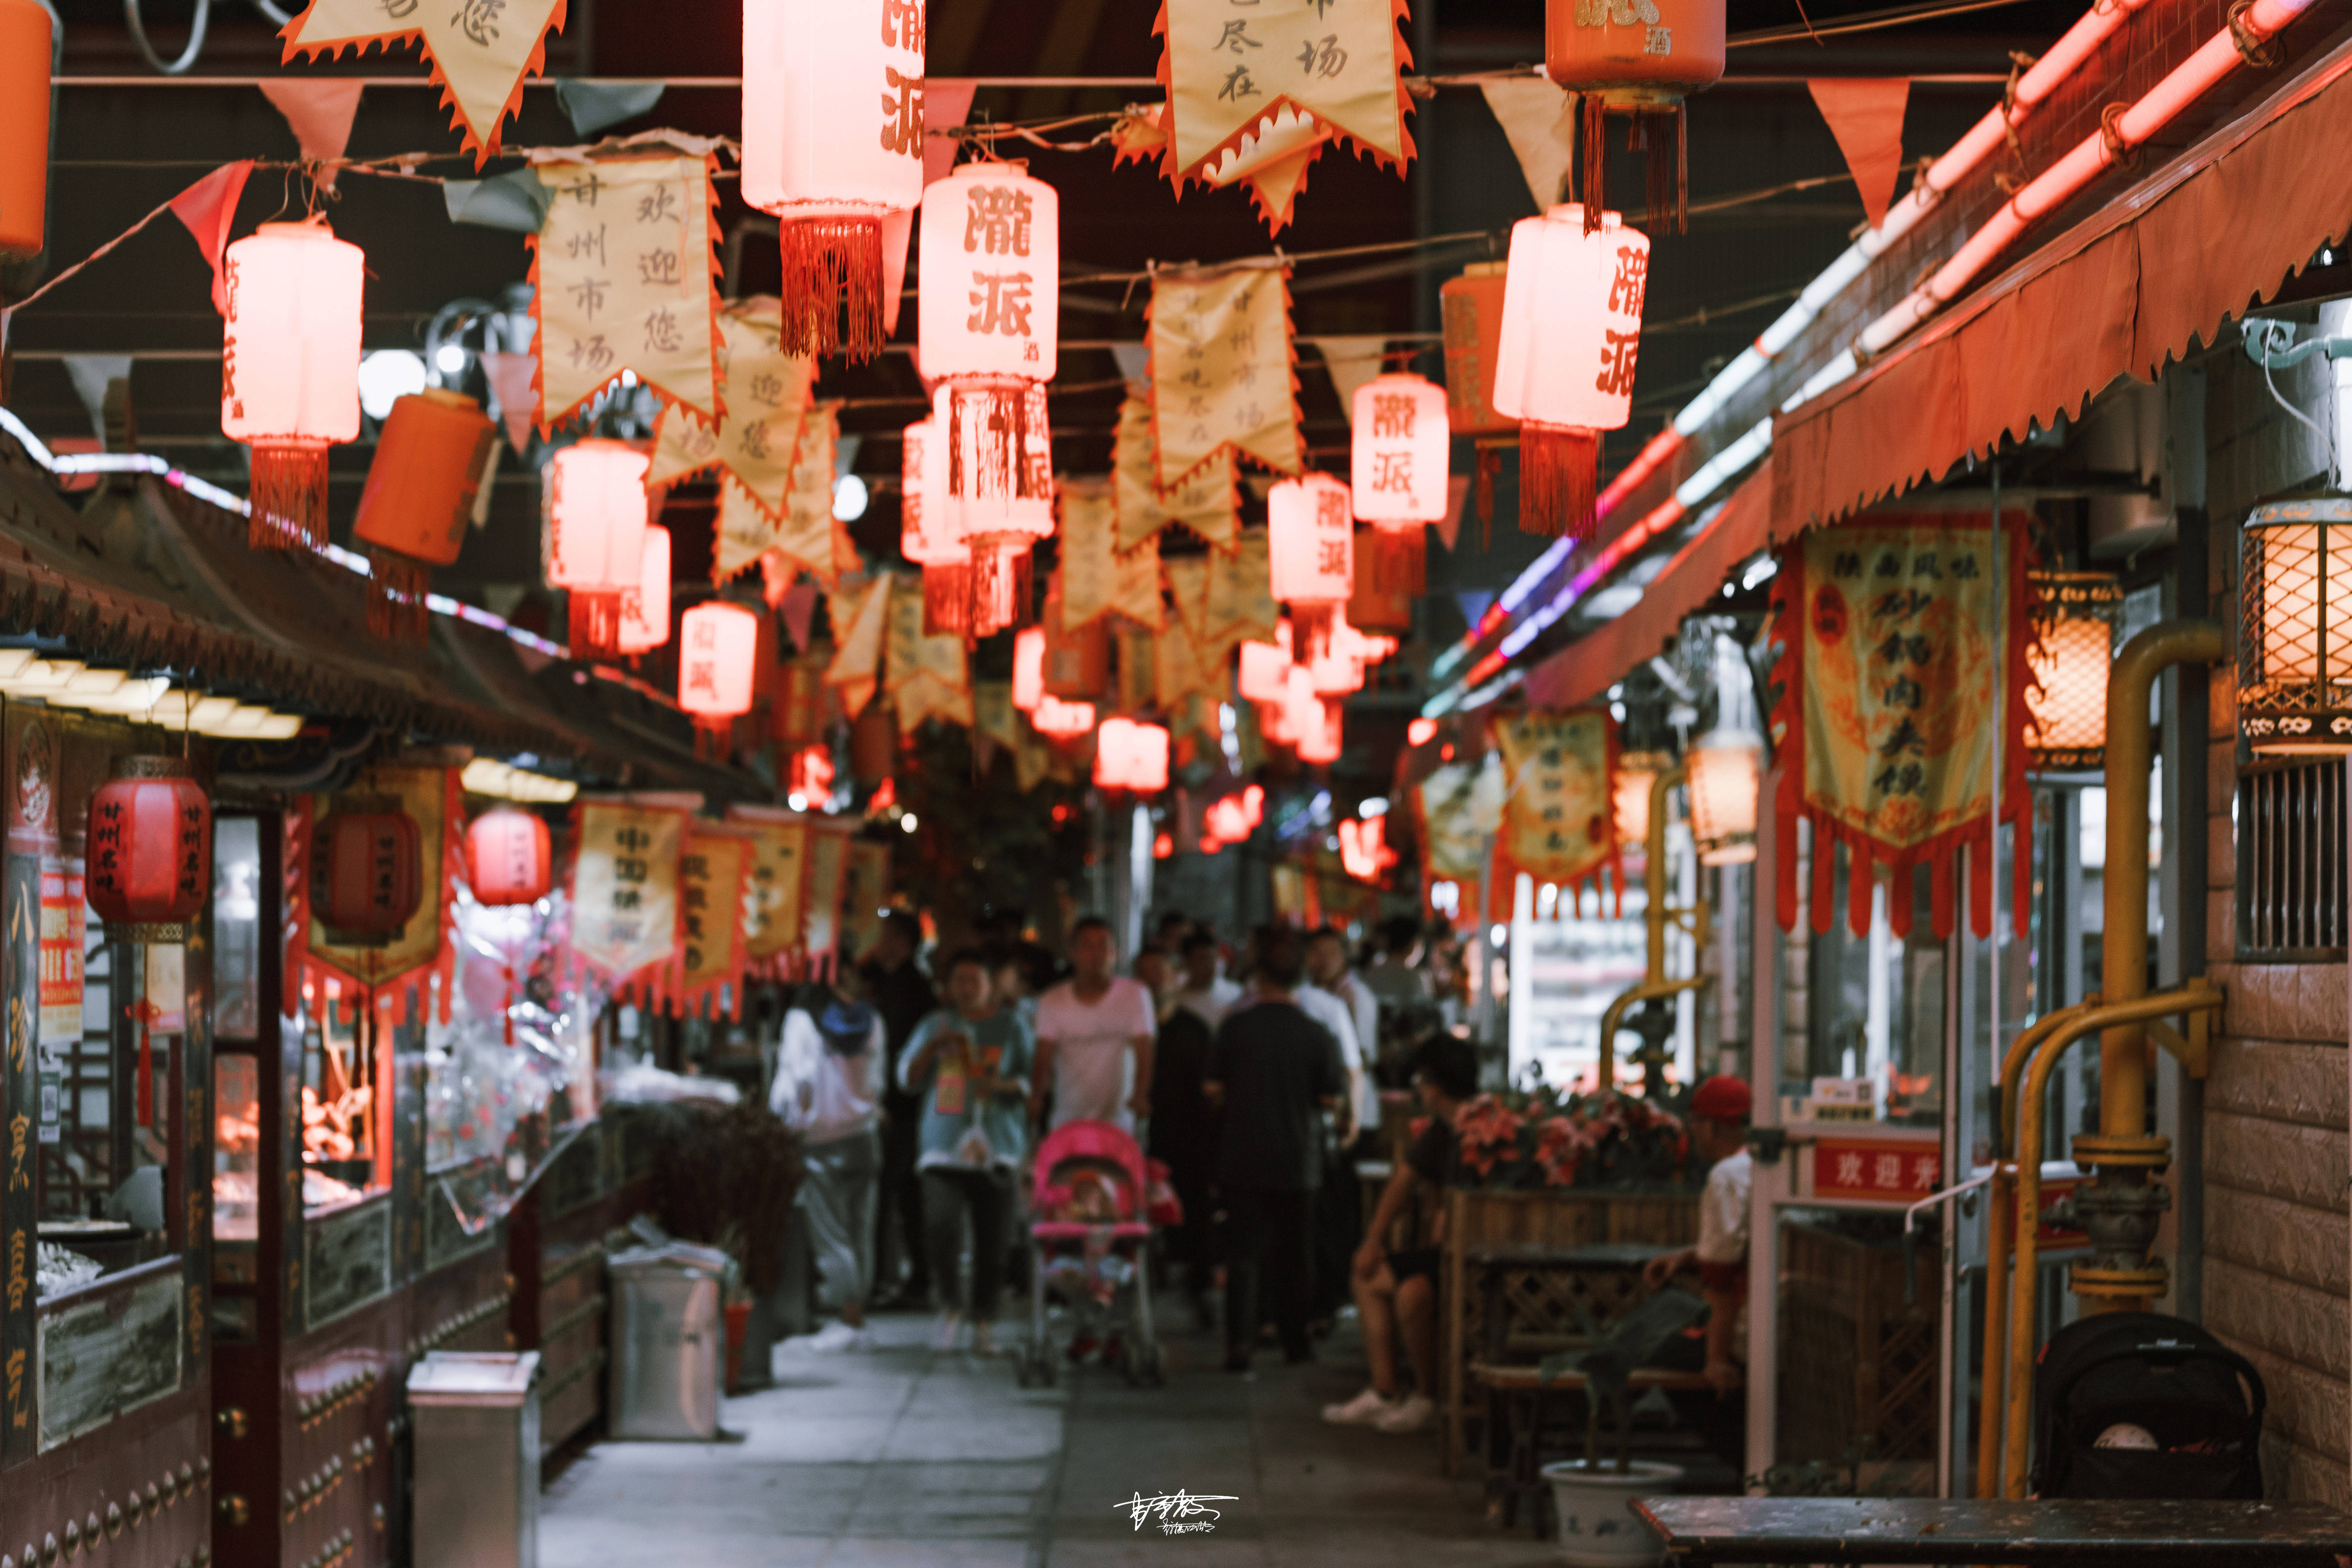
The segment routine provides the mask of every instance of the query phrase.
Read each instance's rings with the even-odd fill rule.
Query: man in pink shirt
[[[1113,973],[1117,955],[1109,923],[1097,915],[1079,920],[1069,941],[1073,977],[1047,990],[1039,1001],[1034,1024],[1037,1045],[1031,1110],[1033,1117],[1040,1114],[1049,1090],[1053,1102],[1050,1128],[1080,1120],[1108,1121],[1132,1133],[1139,1119],[1148,1116],[1157,1016],[1151,993],[1139,982]]]

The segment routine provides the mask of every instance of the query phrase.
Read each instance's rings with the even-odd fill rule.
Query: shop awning
[[[1771,542],[1773,473],[1779,460],[1776,455],[1746,479],[1694,540],[1689,541],[1645,586],[1638,602],[1605,626],[1553,654],[1529,670],[1525,682],[1527,700],[1532,706],[1553,710],[1592,700],[1640,663],[1660,653],[1675,636],[1684,618],[1714,600],[1731,570]]]
[[[2271,296],[2322,247],[2345,237],[2352,200],[2352,43],[2336,48],[2273,96],[2121,195],[1845,384],[1776,423],[1773,532],[1782,539],[1941,476],[1968,454],[1988,455],[2003,434],[2022,439],[2031,422],[2045,427],[2125,374],[2147,382],[2196,340],[2210,343],[2224,320]]]

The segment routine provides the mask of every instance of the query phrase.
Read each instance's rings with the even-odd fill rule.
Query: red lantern
[[[1521,525],[1526,531],[1585,539],[1592,533],[1600,431],[1623,427],[1630,415],[1650,247],[1646,235],[1623,226],[1620,214],[1601,213],[1596,227],[1587,229],[1583,207],[1569,203],[1514,226],[1494,395],[1497,411],[1521,420],[1520,474]]]
[[[1244,699],[1257,702],[1279,702],[1285,699],[1292,659],[1292,637],[1287,621],[1276,624],[1276,639],[1272,644],[1245,639],[1241,645],[1237,690]]]
[[[1105,720],[1097,733],[1097,743],[1093,777],[1097,787],[1125,789],[1142,794],[1160,792],[1168,786],[1170,733],[1164,727],[1118,718]]]
[[[49,124],[53,25],[49,12],[34,0],[0,0],[0,257],[27,257],[38,254],[45,246],[46,179],[50,155]]]
[[[1496,412],[1493,401],[1507,284],[1507,267],[1499,261],[1470,264],[1460,276],[1446,281],[1440,289],[1445,363],[1445,387],[1451,434],[1473,437],[1475,458],[1474,500],[1482,524],[1492,521],[1494,481],[1500,470],[1502,450],[1518,432],[1518,422]]]
[[[1582,197],[1591,212],[1603,208],[1605,115],[1631,116],[1627,146],[1647,152],[1647,222],[1675,234],[1686,228],[1686,120],[1682,99],[1721,79],[1726,63],[1726,7],[1723,0],[1546,0],[1546,73],[1556,84],[1581,98]]]
[[[1268,542],[1272,596],[1291,609],[1295,641],[1294,657],[1304,661],[1318,657],[1327,644],[1335,613],[1350,598],[1353,586],[1353,531],[1349,489],[1327,474],[1310,472],[1301,478],[1276,482],[1268,494]]]
[[[186,923],[201,911],[211,891],[211,805],[185,762],[163,757],[135,756],[116,759],[111,778],[92,795],[86,829],[87,902],[105,925],[110,939],[143,942],[177,942],[186,941]]]
[[[512,808],[496,808],[476,817],[467,830],[467,879],[476,901],[486,906],[530,905],[548,895],[552,884],[551,837],[546,821],[532,813]]]
[[[1355,391],[1351,412],[1351,500],[1358,519],[1371,525],[1370,536],[1359,542],[1360,552],[1370,556],[1366,574],[1376,591],[1417,595],[1425,591],[1424,525],[1444,521],[1447,508],[1450,432],[1444,393],[1418,374],[1393,373],[1380,375]]]
[[[371,563],[370,631],[380,637],[421,647],[426,639],[430,569],[456,563],[495,451],[496,428],[474,399],[442,388],[398,397],[383,426],[353,525],[353,535],[364,545]]]
[[[1303,710],[1296,732],[1295,749],[1300,762],[1325,764],[1337,762],[1341,751],[1342,731],[1341,702],[1320,699],[1314,709]]]
[[[645,487],[648,455],[622,441],[591,437],[554,453],[545,469],[543,563],[547,584],[568,594],[568,640],[576,653],[594,655],[619,651],[621,601],[626,594],[643,589],[645,563],[644,541],[651,512]]]
[[[671,585],[671,536],[666,528],[652,525],[646,529],[641,549],[639,585],[621,595],[617,633],[617,651],[625,656],[644,654],[658,647],[669,639]]]
[[[255,234],[228,247],[224,260],[225,319],[222,388],[222,433],[251,448],[249,543],[257,550],[318,549],[327,539],[327,447],[356,438],[360,428],[358,371],[361,358],[364,258],[359,247],[338,239],[321,219],[262,225]]]
[[[795,354],[829,354],[840,347],[856,362],[873,359],[884,342],[883,218],[915,208],[924,189],[924,14],[921,0],[745,0],[743,17],[741,193],[748,205],[779,217],[782,281],[782,346]]]
[[[929,417],[905,427],[902,439],[902,515],[900,549],[905,559],[922,569],[926,635],[963,635],[969,617],[971,551],[955,521],[955,508],[946,494],[946,449],[944,442],[934,438],[936,426]]]
[[[1043,628],[1032,626],[1017,633],[1014,641],[1011,701],[1015,710],[1029,713],[1036,709],[1045,692],[1044,669],[1045,652],[1045,634]]]
[[[694,606],[680,617],[678,703],[707,731],[724,732],[752,707],[761,618],[744,607],[715,599]]]
[[[400,809],[396,797],[347,795],[337,801],[333,813],[313,829],[310,854],[311,912],[332,944],[346,946],[385,946],[395,941],[421,906],[423,891],[421,837],[417,822]]]
[[[1071,739],[1093,730],[1096,722],[1096,706],[1088,701],[1066,702],[1048,693],[1042,698],[1031,715],[1031,725],[1040,735],[1057,740]]]

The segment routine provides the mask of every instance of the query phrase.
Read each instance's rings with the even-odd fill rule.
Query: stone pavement
[[[1049,1391],[1018,1389],[1009,1362],[930,1352],[928,1318],[880,1317],[876,1353],[821,1358],[787,1347],[777,1352],[778,1388],[725,1404],[724,1426],[749,1436],[736,1445],[600,1444],[556,1479],[542,1502],[542,1568],[607,1568],[614,1563],[824,1568],[1161,1568],[1178,1555],[1192,1568],[1266,1568],[1329,1563],[1335,1568],[1527,1568],[1556,1563],[1555,1548],[1486,1526],[1477,1484],[1442,1478],[1434,1433],[1402,1438],[1322,1425],[1319,1406],[1356,1392],[1359,1366],[1342,1336],[1316,1365],[1286,1369],[1274,1353],[1246,1380],[1218,1369],[1215,1341],[1201,1335],[1172,1340],[1169,1386],[1130,1390],[1113,1370],[1087,1366]],[[1213,1532],[1173,1536],[1132,1527],[1125,1500],[1178,1490],[1227,1496]]]

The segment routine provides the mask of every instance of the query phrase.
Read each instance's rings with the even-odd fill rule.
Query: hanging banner
[[[878,571],[863,583],[846,578],[826,594],[827,611],[837,649],[824,677],[825,683],[837,689],[845,715],[853,719],[863,711],[877,688],[887,629],[893,574]]]
[[[82,1041],[87,914],[84,861],[44,856],[40,870],[37,1054],[38,1086],[37,1142],[46,1144],[61,1142],[64,1079],[68,1061]]]
[[[697,153],[577,159],[560,154],[537,162],[537,173],[551,196],[541,228],[530,240],[539,427],[542,435],[572,418],[626,369],[671,405],[707,425],[717,425],[726,411],[719,382],[719,336],[715,281],[714,156]]]
[[[1504,796],[1496,855],[1496,887],[1505,889],[1518,871],[1564,889],[1594,884],[1604,868],[1622,896],[1622,879],[1613,814],[1617,741],[1614,722],[1605,707],[1555,712],[1537,711],[1496,718],[1490,728],[1502,757]]]
[[[730,808],[727,820],[749,832],[746,877],[744,947],[747,962],[775,978],[785,957],[798,945],[802,934],[803,887],[809,829],[804,818],[771,808],[738,806]]]
[[[810,824],[803,923],[804,950],[811,963],[832,959],[838,951],[841,931],[840,918],[845,886],[850,824],[824,819]]]
[[[782,521],[791,494],[803,427],[809,417],[815,368],[814,359],[786,353],[781,346],[781,303],[772,296],[731,302],[719,312],[719,376],[725,413],[714,427],[666,405],[656,419],[647,486],[660,486],[716,466],[723,468],[772,523]]]
[[[1161,624],[1160,564],[1157,534],[1149,534],[1132,550],[1118,545],[1115,528],[1111,487],[1106,482],[1063,479],[1057,486],[1061,513],[1060,563],[1063,626],[1070,630],[1113,613],[1155,629]]]
[[[1169,525],[1180,526],[1218,550],[1232,551],[1240,529],[1240,503],[1234,457],[1230,449],[1222,449],[1164,494],[1159,487],[1158,455],[1151,405],[1132,395],[1123,402],[1114,439],[1113,473],[1116,548],[1123,552],[1136,548]]]
[[[1202,640],[1211,662],[1223,662],[1236,645],[1244,640],[1273,641],[1281,620],[1281,605],[1272,597],[1267,533],[1263,528],[1243,531],[1236,551],[1229,555],[1212,553],[1209,559],[1204,617],[1209,629]]]
[[[343,795],[389,798],[418,826],[422,895],[415,911],[391,942],[377,947],[328,942],[326,928],[310,914],[309,836],[306,832],[299,916],[304,935],[298,959],[302,967],[346,977],[373,994],[380,1006],[396,1007],[402,992],[415,1005],[429,977],[439,975],[446,1009],[453,954],[451,942],[455,879],[462,874],[463,789],[456,768],[387,765],[368,769]],[[310,826],[333,815],[338,797],[318,797],[310,805]]]
[[[1791,844],[1798,817],[1812,821],[1813,929],[1825,931],[1832,916],[1835,841],[1848,847],[1850,927],[1858,937],[1869,929],[1874,868],[1884,864],[1905,889],[1914,864],[1928,863],[1935,934],[1948,937],[1954,922],[1953,852],[1969,846],[1970,926],[1979,938],[1990,936],[1996,735],[2011,738],[2000,750],[1999,815],[2016,825],[2028,822],[2025,683],[2035,639],[2021,521],[1998,553],[1990,515],[1873,515],[1807,532],[1783,550],[1774,592],[1781,696],[1771,721],[1781,780],[1777,807],[1782,844]],[[2023,938],[2031,899],[2031,833],[2017,832],[2011,910],[2016,933]],[[1796,856],[1781,858],[1778,912],[1784,930],[1796,921]],[[1890,926],[1898,937],[1909,931],[1913,900],[1889,900]]]
[[[499,149],[503,121],[520,109],[524,79],[542,72],[546,33],[565,24],[566,0],[456,0],[420,6],[415,0],[315,0],[281,30],[284,64],[301,57],[333,58],[345,51],[416,42],[462,134],[462,151],[474,153],[478,169]]]
[[[1154,278],[1147,319],[1152,424],[1156,440],[1154,484],[1162,499],[1221,454],[1241,454],[1280,474],[1297,475],[1306,465],[1297,405],[1286,268],[1242,265],[1213,273],[1160,271]]]
[[[843,926],[852,951],[860,955],[867,953],[881,932],[881,914],[889,900],[892,868],[892,850],[888,843],[855,837],[848,842],[845,860]]]
[[[1423,849],[1425,880],[1477,881],[1485,875],[1486,843],[1500,834],[1506,777],[1500,758],[1491,753],[1477,763],[1444,764],[1423,780],[1416,792],[1420,844]]]
[[[658,1003],[658,986],[679,946],[679,867],[689,814],[684,809],[617,801],[586,801],[575,808],[572,946],[580,958],[613,981],[616,990],[633,989],[647,1005]]]
[[[805,422],[796,454],[784,512],[771,535],[766,552],[790,567],[804,570],[828,590],[859,563],[854,546],[834,515],[833,489],[837,460],[839,400],[818,404]],[[750,563],[735,563],[731,555],[719,564],[730,575]]]
[[[886,689],[892,700],[901,733],[910,732],[929,717],[971,727],[973,717],[966,647],[961,637],[953,635],[928,636],[924,633],[925,612],[922,596],[911,584],[889,596]]]
[[[1118,667],[1118,711],[1129,715],[1147,713],[1154,707],[1157,696],[1158,664],[1155,645],[1157,634],[1139,628],[1122,628],[1116,635]]]
[[[1206,178],[1210,163],[1255,133],[1263,137],[1286,106],[1308,116],[1401,176],[1415,148],[1403,121],[1410,104],[1402,76],[1412,60],[1398,29],[1410,16],[1404,0],[1262,0],[1239,18],[1228,0],[1164,0],[1155,27],[1165,42],[1159,73],[1168,93],[1162,171],[1180,189],[1187,179]]]
[[[1154,692],[1157,706],[1164,715],[1175,716],[1193,695],[1222,699],[1218,679],[1223,675],[1223,667],[1205,665],[1190,633],[1181,618],[1175,618],[1159,631],[1152,640]]]
[[[685,834],[678,871],[679,933],[676,1005],[693,1009],[725,987],[730,990],[735,1016],[740,1017],[745,959],[746,881],[751,847],[747,834],[695,822]]]

